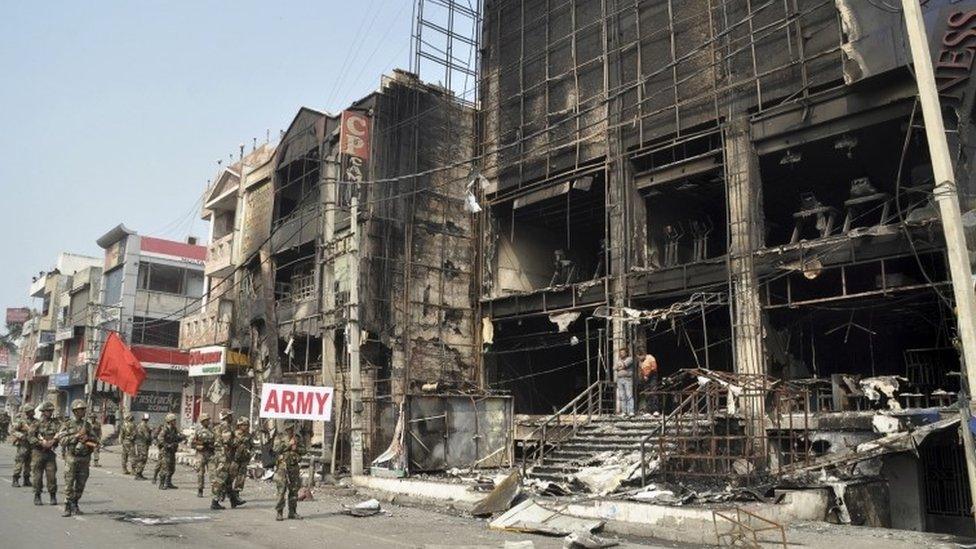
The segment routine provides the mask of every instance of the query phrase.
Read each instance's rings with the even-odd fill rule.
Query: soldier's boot
[[[283,511],[281,510],[277,510],[276,519],[274,520],[278,521],[282,521],[284,520]]]
[[[21,485],[19,477],[14,477],[12,484],[12,487],[20,487]]]
[[[31,479],[29,474],[25,474],[24,477],[23,486],[26,487],[32,487]]]
[[[204,496],[204,492],[203,488],[198,488],[197,493],[197,497],[199,498],[203,498]]]
[[[85,514],[79,508],[77,500],[75,500],[71,502],[74,514],[77,515],[81,515]]]
[[[57,505],[57,502],[56,493],[50,493],[49,495],[50,505],[55,506],[53,505]]]
[[[177,489],[177,485],[176,487],[172,482],[172,474],[166,474],[165,477],[166,488],[169,489]]]
[[[230,498],[232,509],[243,505],[247,503],[246,501],[240,498],[238,492],[234,491],[236,492],[231,492],[229,496]]]
[[[223,510],[226,508],[225,507],[221,505],[219,501],[216,499],[212,499],[211,505],[210,508],[212,510]]]
[[[154,484],[158,482],[159,477],[159,473],[158,468],[154,473],[152,480],[152,481]]]
[[[101,467],[98,461],[96,460],[97,461],[93,461],[92,466],[95,467]]]
[[[165,478],[166,477],[163,477],[159,479],[158,484],[158,489],[163,490],[167,489]],[[156,480],[154,477],[154,484]]]
[[[34,505],[38,506],[43,505],[40,492],[35,492],[34,497]]]
[[[146,478],[141,472],[139,472],[134,475],[134,479],[137,480],[147,480],[147,476]]]
[[[297,504],[289,504],[288,519],[294,519],[298,520],[302,518],[301,516],[297,514]]]
[[[71,502],[67,501],[65,504],[65,506],[64,510],[62,514],[62,517],[70,517],[72,516],[74,512],[74,508]]]
[[[123,475],[128,475],[132,474],[129,469],[124,463],[123,465]]]

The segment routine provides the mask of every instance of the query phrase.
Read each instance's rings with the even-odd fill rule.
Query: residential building
[[[270,144],[264,144],[245,155],[237,162],[221,169],[207,191],[202,218],[209,223],[210,235],[204,267],[205,291],[202,307],[180,320],[180,347],[190,353],[189,382],[184,391],[184,399],[193,401],[192,416],[183,418],[194,422],[202,411],[213,417],[224,407],[246,417],[251,415],[252,376],[249,360],[251,337],[247,312],[240,309],[239,294],[250,291],[242,285],[249,281],[242,267],[253,259],[256,243],[252,239],[266,240],[269,230],[270,216],[257,203],[271,200],[271,162],[276,148]]]
[[[94,324],[94,316],[98,310],[100,285],[102,276],[101,261],[96,259],[97,265],[87,267],[67,277],[59,301],[59,311],[56,322],[55,341],[56,374],[51,378],[51,384],[58,392],[57,405],[65,414],[69,414],[70,403],[76,398],[85,398],[87,384],[92,375],[91,368],[96,357],[89,360],[88,350],[99,335]]]
[[[57,388],[54,384],[54,376],[60,372],[62,347],[56,343],[56,335],[59,319],[63,314],[62,299],[71,286],[72,276],[87,269],[98,266],[100,262],[98,258],[63,252],[59,256],[53,270],[39,272],[30,285],[29,296],[39,301],[40,306],[23,327],[22,332],[23,342],[17,379],[21,384],[21,395],[24,402],[37,403],[47,400],[57,403],[62,401],[58,397]]]
[[[184,410],[193,406],[192,402],[184,401],[183,390],[188,381],[189,354],[179,348],[180,319],[200,308],[204,293],[204,270],[207,248],[197,244],[192,237],[183,242],[141,235],[120,224],[110,230],[96,241],[105,250],[98,308],[94,323],[99,332],[99,337],[87,360],[97,363],[98,351],[107,331],[116,331],[130,347],[148,373],[136,398],[124,397],[124,405],[129,411],[149,413],[154,421],[159,422],[168,413],[176,413],[184,417],[192,414]],[[118,390],[100,381],[89,380],[90,388],[108,401],[119,402]]]

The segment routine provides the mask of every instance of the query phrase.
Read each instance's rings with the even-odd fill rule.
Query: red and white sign
[[[146,236],[141,238],[141,254],[145,256],[166,259],[182,261],[194,264],[203,265],[206,259],[207,251],[207,247],[169,240],[150,237]]]
[[[342,112],[341,118],[340,139],[340,152],[343,154],[364,159],[368,159],[369,155],[370,143],[369,141],[370,119],[364,112],[347,110]]]
[[[133,354],[139,361],[144,368],[153,369],[187,371],[189,367],[189,353],[181,350],[133,345],[130,349]]]
[[[276,419],[291,419],[321,421],[331,421],[333,393],[333,387],[294,385],[265,383],[262,388],[260,417]]]
[[[222,346],[209,346],[190,350],[189,355],[189,376],[193,377],[217,375],[223,375],[226,371],[226,348]]]

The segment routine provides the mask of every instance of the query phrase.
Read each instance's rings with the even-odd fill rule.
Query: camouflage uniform
[[[5,441],[9,434],[9,429],[11,422],[11,417],[5,409],[0,412],[0,441]]]
[[[16,453],[13,477],[13,486],[17,487],[21,485],[20,480],[22,475],[24,486],[31,486],[31,447],[28,439],[28,435],[34,421],[33,414],[33,407],[27,404],[21,407],[21,412],[14,424],[12,430],[13,443],[16,447]]]
[[[134,438],[136,426],[132,420],[132,413],[126,413],[119,431],[119,441],[121,445],[121,457],[123,474],[131,474],[129,465],[130,461],[134,463],[135,459],[134,446]]]
[[[236,446],[235,451],[234,462],[231,468],[232,471],[234,492],[239,496],[244,487],[248,467],[254,454],[254,445],[253,438],[249,428],[249,420],[246,418],[239,418],[238,423],[238,427],[235,433]]]
[[[153,483],[159,482],[158,481],[162,465],[162,446],[159,439],[160,433],[165,425],[160,425],[152,430],[152,439],[151,439],[157,448],[157,458],[152,479]]]
[[[211,510],[225,509],[219,504],[229,493],[233,493],[232,481],[230,468],[234,458],[236,442],[234,438],[234,432],[229,421],[232,417],[231,413],[225,410],[221,414],[221,422],[214,429],[214,440],[215,448],[211,473],[212,487],[212,497]]]
[[[96,467],[100,467],[99,462],[102,431],[102,424],[97,415],[93,410],[88,417],[88,421],[92,428],[91,435],[99,444],[97,445],[92,454],[92,465]]]
[[[76,416],[60,431],[60,440],[66,451],[64,481],[65,479],[65,509],[63,516],[70,516],[74,514],[82,514],[77,504],[83,493],[89,474],[91,455],[98,445],[98,441],[92,436],[93,427],[85,418],[85,401],[77,400],[72,403],[72,411]]]
[[[32,425],[28,435],[28,439],[32,452],[31,456],[34,496],[34,505],[41,505],[41,495],[45,476],[52,505],[56,504],[57,482],[57,472],[56,451],[59,433],[61,429],[61,423],[52,417],[54,407],[51,402],[45,402],[40,408],[43,416]]]
[[[276,471],[274,477],[276,485],[277,498],[276,509],[277,513],[276,520],[282,520],[286,499],[288,506],[288,519],[300,518],[297,513],[298,492],[301,488],[300,469],[300,459],[306,453],[307,449],[304,439],[296,430],[293,422],[289,421],[285,425],[285,432],[276,434],[273,447],[276,457]]]
[[[159,489],[171,489],[176,488],[172,483],[172,477],[175,472],[176,454],[179,443],[185,438],[180,432],[175,424],[176,418],[175,414],[167,414],[165,424],[161,427],[157,436],[157,443],[159,447],[159,457],[158,464],[160,472],[159,477]]]
[[[198,481],[198,496],[202,498],[205,485],[205,476],[214,455],[214,432],[209,425],[210,417],[206,414],[201,414],[200,419],[201,424],[194,435],[194,441],[193,445],[197,453],[198,457],[197,479]]]
[[[148,419],[146,416],[134,430],[133,441],[135,453],[135,457],[133,465],[133,472],[137,480],[145,480],[143,473],[148,458],[149,448],[152,438],[152,431],[148,423]]]

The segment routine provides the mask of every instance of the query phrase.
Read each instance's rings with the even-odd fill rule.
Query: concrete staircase
[[[641,441],[647,439],[645,460],[651,461],[662,452],[666,452],[675,448],[677,443],[668,440],[669,437],[687,436],[708,430],[707,421],[702,419],[671,417],[665,423],[663,441],[661,432],[663,417],[646,415],[629,417],[607,416],[597,416],[584,425],[578,428],[574,435],[560,443],[527,471],[526,477],[560,483],[571,483],[574,475],[585,467],[596,466],[623,462],[640,463]]]

